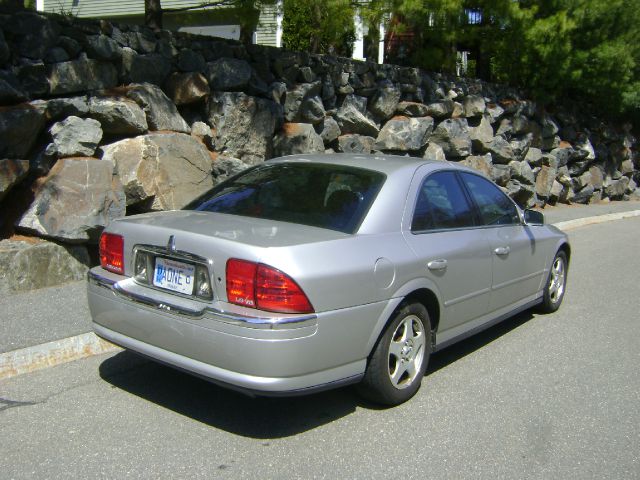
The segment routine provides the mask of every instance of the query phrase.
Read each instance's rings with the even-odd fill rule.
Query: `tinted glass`
[[[412,225],[412,231],[420,231],[469,227],[475,225],[471,207],[462,189],[453,172],[440,172],[428,176],[422,184],[418,197]]]
[[[462,177],[480,211],[481,218],[484,225],[501,225],[516,224],[520,222],[516,207],[510,199],[495,185],[489,181],[476,175],[463,173]]]
[[[384,182],[385,176],[380,173],[358,168],[319,164],[303,163],[289,163],[287,164],[264,164],[249,170],[218,185],[189,205],[184,209],[230,214],[296,223],[331,229],[353,234],[361,222]]]

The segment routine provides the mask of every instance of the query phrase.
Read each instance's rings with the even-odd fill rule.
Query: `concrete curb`
[[[75,336],[0,354],[0,380],[58,365],[90,356],[122,350],[121,348],[99,338],[91,332]]]
[[[54,366],[95,355],[119,351],[123,349],[97,337],[95,333],[91,332],[47,343],[0,354],[0,380]],[[553,225],[564,231],[572,230],[580,227],[628,218],[640,216],[640,210],[608,214],[554,223]]]

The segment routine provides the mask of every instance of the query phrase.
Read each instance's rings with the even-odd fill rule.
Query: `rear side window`
[[[411,230],[415,232],[434,230],[470,227],[474,225],[474,218],[471,206],[461,186],[453,172],[438,172],[428,176],[424,181],[420,189],[412,223]]]
[[[220,184],[184,208],[188,210],[206,211],[296,223],[352,233],[358,228],[385,180],[385,176],[381,173],[359,168],[323,164],[303,163],[262,164]]]
[[[511,200],[495,185],[489,181],[477,175],[466,173],[461,173],[461,176],[479,210],[483,225],[502,225],[519,224],[520,220],[517,209]]]

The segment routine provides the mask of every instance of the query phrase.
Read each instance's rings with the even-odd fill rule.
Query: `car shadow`
[[[100,378],[117,388],[202,423],[237,435],[259,439],[275,439],[295,435],[335,421],[354,412],[358,407],[379,410],[388,408],[364,401],[356,394],[355,389],[348,387],[299,397],[252,397],[220,387],[210,382],[164,365],[149,360],[129,351],[123,351],[105,360],[99,367]],[[433,373],[487,345],[533,318],[531,313],[525,312],[432,355],[426,375]]]

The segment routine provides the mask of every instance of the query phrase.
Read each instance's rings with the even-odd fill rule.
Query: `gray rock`
[[[492,141],[489,146],[489,150],[492,156],[494,163],[507,164],[513,160],[514,160],[514,155],[513,150],[511,145],[504,137],[499,135],[495,137]]]
[[[542,166],[543,162],[543,155],[541,150],[537,148],[530,147],[525,155],[524,159],[530,166],[534,167],[538,167]]]
[[[29,171],[29,160],[0,159],[0,200],[2,200],[10,189],[23,180],[27,175]]]
[[[36,63],[28,64],[17,68],[17,73],[21,88],[30,98],[45,97],[51,93],[51,88],[48,69],[51,68],[40,61]]]
[[[18,55],[32,59],[42,59],[46,54],[48,50],[56,45],[60,31],[58,24],[51,19],[37,14],[34,12],[24,11],[16,13],[11,16],[11,20],[4,25],[5,33],[10,32],[14,35],[13,47]]]
[[[321,130],[319,133],[325,144],[326,145],[331,143],[337,139],[341,134],[340,128],[336,120],[332,117],[325,117],[321,125]]]
[[[112,135],[133,135],[145,133],[148,129],[147,121],[143,110],[133,101],[128,99],[116,97],[92,97],[89,102],[89,115],[100,122],[104,133]]]
[[[59,47],[52,47],[47,53],[44,58],[44,62],[48,64],[63,62],[70,60],[70,57],[67,52],[63,48]]]
[[[118,81],[118,76],[116,68],[110,63],[102,62],[96,60],[81,59],[59,63],[52,65],[49,77],[50,90],[52,95],[60,95],[85,91],[111,88],[117,85]]]
[[[191,49],[186,48],[181,50],[178,55],[177,64],[178,68],[183,72],[204,72],[206,67],[206,63],[204,57],[200,53],[195,51]]]
[[[121,183],[115,175],[113,162],[82,158],[59,160],[44,179],[40,182],[33,202],[18,224],[19,228],[38,235],[73,243],[96,242],[101,231],[110,221],[125,215],[125,198]]]
[[[86,38],[86,50],[90,58],[93,58],[98,60],[119,61],[122,56],[122,48],[112,39],[106,35],[101,34],[99,35],[88,35]]]
[[[529,208],[535,205],[536,201],[536,196],[535,187],[532,185],[524,184],[514,179],[512,179],[506,184],[507,194],[519,205],[524,208]]]
[[[150,211],[180,209],[212,187],[213,181],[211,176],[212,158],[205,146],[194,137],[180,133],[153,133],[119,141],[103,147],[103,160],[114,162],[117,175],[124,187],[127,205],[136,205],[140,211]]]
[[[341,107],[346,108],[344,107],[352,106],[356,108],[359,112],[366,116],[367,114],[367,108],[368,100],[366,97],[350,94],[345,97],[341,106]]]
[[[494,137],[494,134],[489,117],[487,115],[480,117],[479,121],[474,125],[469,124],[469,135],[471,139],[473,151],[481,153],[488,152]]]
[[[589,160],[595,160],[596,158],[595,152],[590,140],[588,136],[584,135],[580,135],[574,145],[574,148],[577,152],[580,157]]]
[[[511,119],[511,127],[513,135],[522,135],[528,133],[530,129],[529,126],[529,121],[527,117],[523,115],[514,115]]]
[[[384,125],[376,139],[375,148],[379,150],[389,150],[403,152],[417,151],[423,148],[428,142],[434,127],[434,120],[430,117],[412,118],[399,116],[391,119]]]
[[[556,136],[543,138],[541,146],[542,151],[551,151],[559,147],[561,143],[561,140],[559,136],[555,135]]]
[[[285,121],[290,122],[299,122],[302,118],[301,112],[303,103],[306,99],[318,96],[321,88],[320,82],[314,83],[300,84],[287,91],[286,91],[284,99],[284,113]]]
[[[521,161],[525,159],[531,144],[531,136],[528,135],[523,138],[516,139],[512,139],[509,143],[511,147],[515,160]]]
[[[355,105],[350,103],[339,108],[336,114],[336,119],[343,134],[350,133],[360,134],[366,136],[377,137],[379,132],[378,128],[374,122],[361,113]]]
[[[142,83],[146,82],[158,85],[163,85],[171,70],[172,66],[170,60],[159,54],[148,54],[140,55],[130,48],[122,48],[122,63],[121,80],[125,83]]]
[[[158,86],[147,83],[130,86],[127,90],[126,96],[136,102],[144,111],[149,129],[154,130],[166,130],[175,131],[183,133],[190,133],[190,127],[182,117],[176,107]]]
[[[486,110],[486,105],[483,97],[476,95],[469,95],[464,98],[462,105],[463,105],[464,115],[466,118],[477,117],[483,116]]]
[[[454,102],[450,100],[442,100],[444,101],[432,103],[427,106],[427,115],[433,117],[437,119],[446,118],[451,116],[454,110]]]
[[[423,156],[424,159],[439,161],[446,161],[446,156],[441,146],[436,143],[431,142],[425,150]]]
[[[467,120],[463,118],[445,119],[437,126],[432,135],[430,142],[436,143],[440,145],[448,158],[459,158],[468,156],[471,152],[471,140]]]
[[[598,167],[594,165],[589,170],[590,176],[591,174],[591,179],[590,183],[595,189],[600,190],[603,188],[604,182],[604,178],[603,171]]]
[[[239,159],[248,164],[257,164],[272,156],[273,136],[276,129],[281,123],[283,118],[282,107],[274,102],[266,99],[249,96],[243,93],[227,92],[213,93],[208,100],[208,123],[216,132],[216,149],[219,153]]]
[[[175,72],[169,77],[166,83],[166,91],[174,104],[179,106],[197,103],[204,100],[210,93],[210,89],[207,79],[200,73],[195,72],[185,73],[179,73]]]
[[[66,118],[70,116],[85,117],[89,112],[88,101],[86,96],[79,96],[77,97],[72,97],[53,99],[47,101],[47,108],[48,116],[54,121]]]
[[[590,202],[592,198],[595,191],[593,186],[589,185],[576,192],[571,201],[575,203],[586,204]]]
[[[82,47],[79,42],[74,39],[67,36],[61,35],[58,41],[58,45],[66,51],[70,59],[75,59],[82,51]]]
[[[300,115],[303,121],[313,124],[317,124],[321,122],[325,117],[326,113],[321,99],[318,95],[313,97],[307,98],[302,102],[300,109]]]
[[[464,109],[461,103],[459,102],[454,102],[453,105],[453,110],[451,116],[453,118],[459,118],[464,116]]]
[[[412,117],[423,117],[428,116],[428,107],[422,103],[402,101],[403,102],[399,102],[396,108],[396,114]]]
[[[626,190],[630,182],[630,178],[624,176],[617,180],[613,180],[604,190],[607,196],[613,199],[621,199],[625,193]]]
[[[241,90],[248,85],[252,72],[251,66],[246,61],[232,58],[221,58],[207,64],[206,71],[206,75],[210,85],[213,90],[222,91],[232,91]]]
[[[354,134],[349,134],[338,137],[339,151],[344,153],[365,154],[370,154],[372,151],[376,140],[372,137],[365,136]]]
[[[22,86],[17,78],[13,73],[0,70],[0,105],[9,105],[23,102],[28,99],[26,92],[22,90]]]
[[[391,84],[378,89],[371,102],[369,108],[370,110],[378,119],[385,120],[391,117],[394,113],[402,95],[401,91],[396,88]]]
[[[145,31],[132,31],[124,33],[123,36],[126,38],[127,46],[139,53],[147,54],[155,52],[156,48],[156,41],[153,33],[149,30]]]
[[[491,179],[497,184],[503,187],[507,185],[511,177],[511,170],[508,165],[500,164],[493,164],[491,174]]]
[[[281,132],[277,134],[274,140],[274,151],[277,156],[308,153],[323,153],[325,148],[321,137],[315,131],[312,125],[301,123],[285,123]]]
[[[556,183],[555,178],[557,173],[556,169],[546,166],[542,166],[536,177],[535,185],[537,196],[544,198],[549,198],[551,194],[554,184]],[[557,198],[559,195],[556,195]]]
[[[548,197],[550,201],[556,201],[558,200],[563,196],[563,192],[565,188],[561,183],[555,180],[554,180],[550,191]]]
[[[533,171],[527,162],[523,161],[511,161],[508,165],[511,170],[511,175],[512,179],[515,179],[522,183],[529,185],[535,185],[535,177]]]
[[[545,115],[542,120],[542,136],[545,138],[554,138],[559,131],[559,127],[555,120],[551,116]]]
[[[282,103],[283,98],[287,92],[287,85],[283,82],[273,82],[269,87],[268,93],[270,98],[278,104]]]
[[[8,61],[10,57],[10,49],[5,39],[2,29],[0,29],[0,65],[5,64],[3,63],[9,62]]]
[[[90,118],[84,119],[74,116],[70,116],[64,120],[56,123],[51,127],[49,131],[52,137],[53,141],[46,149],[46,154],[52,156],[57,156],[58,158],[79,156],[86,157],[92,157],[96,149],[102,138],[103,133],[100,122]]]
[[[219,183],[241,172],[250,166],[240,160],[235,158],[221,155],[214,160],[212,168],[212,174],[214,178],[214,183]]]
[[[493,124],[497,122],[502,116],[505,113],[503,108],[499,105],[492,103],[488,103],[490,104],[486,104],[486,113],[489,115],[490,121]]]
[[[4,157],[13,158],[26,158],[34,146],[36,141],[45,124],[46,107],[37,102],[33,102],[19,106],[0,109],[0,158]]]
[[[619,168],[622,175],[629,175],[633,173],[635,169],[633,161],[630,159],[626,160],[625,160],[621,163]]]
[[[627,188],[625,190],[625,194],[631,195],[632,194],[637,190],[638,186],[634,179],[632,177],[629,181]]]
[[[0,241],[0,294],[19,293],[85,279],[91,261],[85,246],[65,246],[35,238],[28,241],[4,240]]]
[[[489,178],[491,178],[493,173],[493,167],[491,154],[487,154],[483,156],[470,156],[459,162],[461,164],[474,169],[482,173]]]

